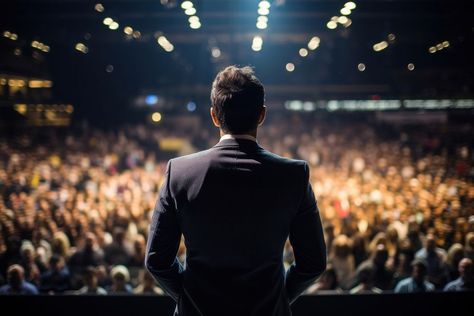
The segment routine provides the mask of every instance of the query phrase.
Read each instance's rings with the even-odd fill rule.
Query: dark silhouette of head
[[[426,263],[422,260],[417,259],[412,262],[411,267],[412,265],[412,277],[415,282],[419,284],[423,283],[424,280],[427,273],[427,267]]]
[[[11,287],[13,291],[19,291],[24,280],[24,276],[25,272],[23,267],[17,264],[14,264],[9,267],[7,271],[7,276],[8,282]]]
[[[263,122],[265,114],[264,97],[264,90],[263,86],[250,67],[243,67],[229,66],[218,73],[212,85],[211,98],[211,116],[215,125],[220,128],[223,133],[238,134],[252,134],[256,132],[257,126]]]

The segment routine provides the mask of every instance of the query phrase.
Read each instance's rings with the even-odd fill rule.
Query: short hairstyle
[[[256,128],[258,124],[258,119],[264,104],[264,87],[255,75],[251,67],[246,66],[241,68],[234,66],[229,66],[218,73],[212,85],[211,98],[211,103],[223,131],[227,133],[237,134],[241,134],[249,132]]]

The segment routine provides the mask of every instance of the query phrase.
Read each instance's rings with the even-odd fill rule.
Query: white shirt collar
[[[221,135],[220,141],[228,139],[245,139],[250,140],[256,142],[257,142],[257,139],[254,137],[250,135],[244,134],[226,134],[222,136]]]

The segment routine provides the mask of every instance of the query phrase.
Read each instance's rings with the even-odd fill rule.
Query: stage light
[[[329,21],[327,24],[327,28],[329,29],[333,29],[337,28],[337,23],[334,21]]]
[[[409,63],[407,66],[407,67],[409,71],[413,71],[415,69],[415,65],[413,63]]]
[[[14,41],[18,39],[18,35],[16,33],[12,33],[10,36],[10,39]]]
[[[256,27],[259,29],[266,29],[267,27],[267,23],[265,22],[259,21],[261,22],[258,22],[256,23]]]
[[[10,38],[11,32],[7,31],[4,31],[3,34],[4,37],[9,38]]]
[[[357,67],[360,72],[362,72],[366,70],[366,65],[363,63],[359,63]]]
[[[347,28],[352,24],[352,20],[349,18],[348,18],[346,23],[344,25],[345,28]]]
[[[133,28],[129,26],[126,26],[124,29],[124,33],[128,35],[132,35],[133,33]]]
[[[213,49],[212,47],[211,53],[214,58],[219,58],[221,56],[221,52],[219,48],[215,47]]]
[[[270,9],[266,8],[259,7],[258,12],[259,15],[268,15],[270,11],[268,10]]]
[[[181,8],[184,10],[188,9],[193,7],[193,3],[190,1],[185,1],[181,3]]]
[[[386,48],[388,47],[388,43],[386,41],[382,41],[382,42],[377,43],[373,45],[373,50],[377,52],[381,51]]]
[[[257,22],[268,23],[268,17],[264,16],[258,16],[257,21]]]
[[[101,12],[100,13],[104,11],[104,7],[101,3],[97,3],[94,8],[97,12]]]
[[[342,15],[349,15],[351,14],[351,10],[349,8],[345,7],[341,9],[340,12]]]
[[[117,30],[119,28],[119,24],[118,23],[114,21],[115,22],[113,22],[109,25],[109,29],[113,30]]]
[[[139,31],[134,31],[132,36],[133,36],[134,39],[137,39],[141,37],[141,32]]]
[[[271,6],[270,2],[269,2],[265,0],[263,2],[262,0],[259,4],[259,8],[264,8],[269,9]]]
[[[103,19],[103,24],[108,26],[112,24],[114,22],[112,18],[108,17],[107,17]]]
[[[191,102],[188,102],[186,107],[189,112],[194,112],[196,110],[197,106],[195,102],[189,101]]]
[[[301,48],[299,51],[299,55],[302,57],[306,57],[308,54],[308,50],[305,48]]]
[[[158,100],[158,96],[154,95],[147,95],[145,98],[145,102],[146,104],[152,106],[150,105],[154,105],[157,104]]]
[[[194,7],[190,7],[192,8],[189,8],[184,11],[186,15],[191,15],[189,16],[196,14],[196,9]]]
[[[348,18],[345,16],[341,16],[337,18],[337,22],[344,25],[345,24],[348,22]]]
[[[199,29],[201,27],[201,23],[198,21],[199,22],[191,23],[190,24],[190,28],[195,29]]]
[[[106,66],[105,71],[108,73],[112,73],[114,70],[114,66],[109,64],[109,65]]]
[[[252,43],[252,50],[253,50],[257,52],[261,50],[262,49],[263,41],[262,37],[260,36],[254,36]]]
[[[14,55],[16,56],[20,56],[22,52],[21,49],[17,48],[15,48],[14,51]]]
[[[387,37],[390,43],[393,43],[395,41],[396,37],[393,33],[389,33]]]
[[[196,16],[192,16],[188,18],[188,22],[191,24],[200,22],[198,17]]]
[[[437,44],[436,47],[437,50],[441,50],[445,47],[442,46],[444,45],[440,43],[441,44]]]
[[[352,10],[356,8],[356,4],[353,2],[348,2],[346,3],[345,3],[344,7],[349,8],[347,9]]]
[[[444,41],[443,43],[442,41],[442,46],[445,48],[449,47],[450,45],[449,41]]]
[[[287,63],[286,66],[286,70],[289,72],[293,72],[295,69],[295,65],[292,63]]]
[[[436,47],[433,46],[429,48],[429,53],[435,53],[437,51]]]
[[[319,47],[320,42],[320,38],[316,36],[312,37],[308,44],[308,48],[311,50],[314,50]]]
[[[154,112],[151,117],[152,121],[156,123],[160,122],[162,118],[162,117],[161,113],[157,112]]]
[[[87,54],[88,52],[88,48],[85,44],[78,42],[80,43],[76,43],[75,48],[78,51],[82,53]]]

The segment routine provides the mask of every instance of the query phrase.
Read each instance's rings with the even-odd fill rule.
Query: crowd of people
[[[339,293],[363,293],[473,290],[474,230],[474,147],[468,136],[472,131],[460,131],[451,127],[397,128],[365,122],[336,121],[326,122],[298,115],[273,119],[264,126],[257,139],[261,146],[282,156],[307,160],[311,167],[311,181],[318,203],[328,251],[328,269],[308,290],[306,294]],[[130,126],[107,132],[91,128],[80,130],[48,130],[0,136],[0,293],[94,294],[136,293],[162,295],[163,291],[143,267],[149,222],[163,178],[167,159],[172,156],[207,148],[218,142],[217,131],[202,128],[190,139],[189,134],[158,126]],[[283,256],[285,267],[295,260],[288,241]],[[183,239],[177,256],[184,262],[186,251]]]

